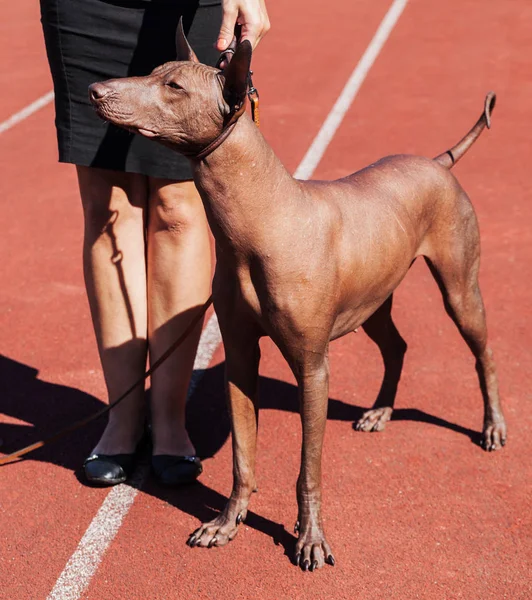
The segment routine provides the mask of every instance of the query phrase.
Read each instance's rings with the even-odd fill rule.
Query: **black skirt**
[[[91,83],[112,78],[147,75],[158,65],[175,59],[175,32],[180,17],[182,16],[188,40],[202,63],[214,65],[219,54],[214,48],[221,21],[221,5],[213,0],[84,0],[41,0],[41,15],[47,53],[54,84],[57,134],[60,162],[96,167],[177,180],[187,180],[193,178],[187,159],[155,142],[103,122],[98,118],[88,98],[88,87]]]

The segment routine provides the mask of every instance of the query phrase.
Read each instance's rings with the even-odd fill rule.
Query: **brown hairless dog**
[[[406,346],[391,318],[392,295],[416,258],[423,255],[442,292],[446,309],[474,355],[484,403],[483,448],[496,451],[506,443],[506,427],[499,400],[496,370],[487,339],[484,307],[478,283],[479,257],[479,230],[471,202],[450,170],[488,125],[496,96],[488,94],[484,111],[474,128],[453,149],[433,159],[404,155],[387,157],[352,175],[332,182],[295,180],[286,170],[249,117],[243,113],[251,58],[250,42],[242,41],[225,72],[199,63],[181,31],[178,35],[178,61],[164,64],[145,77],[106,81],[90,86],[91,100],[102,118],[156,140],[191,158],[194,174],[216,242],[217,263],[213,286],[214,301],[225,346],[228,405],[232,423],[234,481],[231,495],[223,513],[191,534],[188,545],[205,547],[222,546],[234,538],[247,513],[250,497],[255,488],[255,452],[258,414],[257,391],[260,337],[270,336],[286,358],[298,382],[303,435],[301,466],[297,484],[298,520],[295,562],[307,571],[335,561],[324,534],[321,513],[321,458],[328,403],[328,342],[362,327],[381,350],[386,371],[376,406],[362,416],[356,427],[363,431],[380,431],[390,419]]]

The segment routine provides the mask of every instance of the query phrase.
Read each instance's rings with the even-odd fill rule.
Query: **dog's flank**
[[[355,426],[360,431],[381,431],[391,416],[407,345],[391,319],[392,295],[417,257],[424,257],[441,290],[445,307],[474,355],[484,406],[483,445],[486,450],[499,450],[506,442],[506,427],[499,399],[495,364],[488,344],[484,308],[478,284],[479,232],[473,205],[451,171],[451,155],[446,153],[433,159],[413,156],[391,156],[335,182],[297,181],[290,175],[247,115],[238,115],[245,99],[252,50],[248,41],[240,44],[224,72],[199,64],[185,39],[178,39],[179,61],[146,77],[107,81],[91,89],[96,110],[107,115],[134,114],[133,122],[115,124],[157,133],[157,140],[190,157],[194,174],[216,242],[217,262],[212,292],[225,347],[228,403],[233,435],[233,489],[224,511],[215,520],[204,524],[189,538],[188,545],[203,547],[222,546],[233,539],[246,516],[252,492],[256,489],[255,463],[258,405],[257,392],[260,336],[270,336],[288,362],[298,383],[303,434],[300,472],[297,483],[298,519],[295,560],[304,570],[335,563],[321,521],[321,456],[327,413],[329,367],[329,342],[362,326],[381,351],[385,373],[375,406]],[[495,98],[488,95],[483,115],[471,132],[450,151],[455,162],[465,153],[488,122]],[[232,129],[219,144],[214,144],[230,124]]]

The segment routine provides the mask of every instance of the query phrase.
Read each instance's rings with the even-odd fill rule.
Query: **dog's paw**
[[[489,452],[502,449],[502,447],[506,444],[507,436],[506,424],[504,422],[497,423],[490,423],[485,425],[482,434],[481,445],[483,449]]]
[[[187,545],[191,547],[202,547],[207,548],[224,546],[229,542],[234,539],[238,531],[238,527],[245,517],[245,514],[239,513],[235,519],[229,518],[223,513],[214,520],[203,524],[197,530],[192,533],[187,541]]]
[[[312,533],[308,533],[300,532],[299,538],[296,544],[294,564],[305,571],[313,571],[323,567],[326,563],[335,566],[335,560],[330,547],[321,531]],[[296,530],[299,526],[299,523],[296,523]]]
[[[359,420],[354,425],[355,431],[375,432],[384,430],[386,422],[390,421],[393,410],[392,407],[383,407],[381,408],[373,409],[365,412]]]

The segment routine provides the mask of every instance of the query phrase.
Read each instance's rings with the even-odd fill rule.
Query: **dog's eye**
[[[182,90],[185,88],[183,88],[178,84],[173,81],[170,81],[166,82],[166,84],[167,86],[177,90]]]

